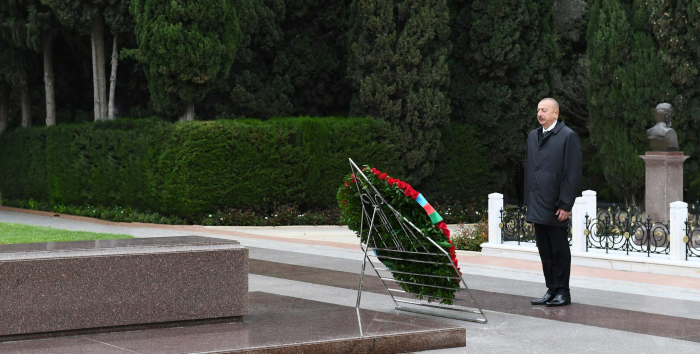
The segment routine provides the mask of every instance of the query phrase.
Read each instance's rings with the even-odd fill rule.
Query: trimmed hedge
[[[349,170],[348,159],[380,166],[394,174],[401,174],[403,170],[397,150],[393,145],[391,131],[386,123],[367,118],[316,118],[302,117],[273,119],[263,122],[256,120],[224,120],[173,124],[154,119],[123,119],[112,121],[22,129],[0,134],[0,191],[4,198],[34,199],[55,204],[94,205],[131,207],[174,215],[192,220],[204,213],[229,208],[267,210],[279,205],[296,205],[303,210],[325,209],[334,206],[338,183]]]
[[[0,191],[4,197],[22,196],[28,199],[47,200],[49,195],[46,176],[46,144],[47,136],[46,128],[26,128],[0,134]]]

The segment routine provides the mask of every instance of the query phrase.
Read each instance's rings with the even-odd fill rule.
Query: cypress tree
[[[184,112],[182,120],[194,120],[194,104],[201,102],[220,80],[227,77],[234,60],[237,48],[241,40],[241,33],[234,1],[224,0],[172,1],[160,0],[134,0],[130,8],[135,20],[135,32],[139,49],[137,57],[143,63],[153,104],[158,111],[169,113]]]
[[[551,94],[550,71],[556,51],[553,40],[553,0],[538,1],[516,0],[453,0],[451,4],[453,33],[452,38],[455,49],[450,63],[452,112],[451,119],[472,125],[478,129],[479,135],[486,143],[494,176],[494,187],[501,190],[515,173],[517,164],[523,161],[526,134],[536,126],[536,107],[539,100]]]
[[[236,55],[236,64],[232,69],[229,82],[231,103],[218,114],[231,115],[238,117],[267,118],[274,116],[287,116],[291,114],[293,107],[291,99],[294,93],[294,87],[287,73],[288,61],[282,49],[284,41],[284,33],[281,27],[286,15],[285,0],[242,0],[239,15],[242,34],[242,41]]]
[[[283,26],[285,38],[285,55],[289,65],[289,76],[294,86],[295,93],[292,98],[295,114],[319,116],[347,115],[352,91],[346,77],[347,63],[347,48],[348,16],[351,0],[285,0],[287,14]]]
[[[211,95],[204,104],[209,111],[215,111],[216,115],[239,117],[269,118],[276,116],[303,115],[320,116],[347,115],[351,90],[346,80],[347,56],[346,41],[348,0],[241,0],[239,15],[242,39],[231,74],[222,89]],[[219,95],[226,91],[227,100]]]
[[[21,4],[14,1],[2,0],[0,4],[0,44],[2,51],[0,61],[0,72],[4,77],[4,81],[19,89],[20,93],[21,117],[21,127],[32,127],[30,78],[34,67],[34,54],[30,46],[31,41],[27,41],[27,9]],[[3,93],[4,98],[8,98],[8,93]]]
[[[412,183],[418,183],[432,173],[440,146],[441,136],[440,129],[449,122],[450,105],[447,91],[449,87],[449,74],[447,59],[451,49],[449,38],[449,14],[445,0],[355,0],[352,4],[350,57],[348,71],[351,82],[357,91],[351,102],[351,114],[359,116],[366,115],[389,122],[396,133],[399,148]]]
[[[690,158],[685,164],[686,181],[691,181],[690,201],[700,197],[700,169],[699,162],[700,146],[697,142],[700,138],[700,0],[680,0],[674,1],[650,0],[640,4],[645,6],[650,27],[658,46],[661,59],[669,73],[672,82],[677,91],[677,95],[667,100],[674,105],[674,120],[673,128],[677,131],[679,142],[679,149],[684,151]]]
[[[658,54],[658,48],[652,36],[644,30],[645,22],[639,12],[644,10],[639,7],[633,7],[618,0],[596,0],[592,8],[587,37],[588,41],[590,68],[589,107],[591,123],[590,131],[591,139],[598,152],[607,184],[619,196],[629,202],[629,196],[633,202],[639,201],[644,181],[644,161],[638,157],[650,148],[645,131],[654,124],[653,110],[656,105],[675,95],[675,91],[668,75]]]

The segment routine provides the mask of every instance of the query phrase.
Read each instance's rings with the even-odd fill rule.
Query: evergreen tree
[[[416,184],[432,174],[441,142],[441,129],[449,122],[450,102],[447,92],[449,85],[449,74],[447,59],[451,49],[448,9],[445,0],[355,0],[352,5],[350,58],[348,71],[350,79],[357,91],[351,102],[351,114],[357,116],[369,116],[389,122],[396,133],[398,145],[411,181]]]
[[[236,55],[236,65],[231,69],[230,84],[231,88],[230,93],[231,102],[218,114],[230,115],[238,117],[263,118],[269,118],[275,116],[287,116],[291,114],[293,109],[291,98],[294,94],[294,87],[287,73],[288,61],[283,51],[284,33],[281,27],[286,15],[285,0],[243,0],[239,15],[242,34],[242,41]]]
[[[227,77],[234,60],[237,48],[241,40],[241,33],[234,1],[224,0],[172,1],[160,0],[133,0],[131,10],[135,20],[135,32],[139,49],[137,57],[143,63],[151,94],[151,98],[157,110],[171,113],[184,111],[183,120],[194,120],[194,105],[202,101],[210,90],[221,80]]]
[[[645,131],[653,125],[653,110],[656,105],[675,95],[675,91],[658,53],[658,48],[652,36],[644,30],[645,22],[639,11],[644,11],[639,7],[626,6],[619,0],[597,0],[592,7],[587,36],[588,40],[590,68],[589,105],[591,122],[590,133],[592,141],[598,152],[608,186],[627,202],[639,202],[644,182],[644,161],[638,157],[648,150],[648,143]]]
[[[295,114],[318,116],[347,115],[352,91],[346,75],[347,65],[347,48],[348,16],[351,0],[285,0],[288,14],[283,25],[285,40],[285,55],[289,65],[288,74],[294,86],[294,93],[292,100]]]
[[[110,81],[109,95],[107,106],[107,119],[116,119],[116,111],[115,102],[117,78],[117,70],[119,59],[119,49],[120,35],[133,36],[134,26],[133,18],[129,13],[129,8],[132,0],[112,0],[114,3],[110,6],[106,7],[104,11],[105,22],[107,23],[111,31],[112,37],[112,53],[110,62],[111,66]]]
[[[691,199],[700,197],[700,164],[700,144],[696,143],[700,140],[700,0],[682,0],[672,1],[650,0],[638,5],[645,7],[651,30],[658,45],[661,59],[669,73],[673,84],[677,91],[675,96],[666,100],[674,106],[674,128],[677,132],[679,141],[679,148],[691,157],[685,164],[686,181],[694,182],[694,188],[691,188]]]
[[[477,127],[481,138],[486,142],[494,175],[495,189],[502,189],[515,173],[518,163],[522,163],[527,132],[537,126],[536,107],[540,99],[551,95],[550,71],[554,60],[555,48],[552,36],[553,32],[553,0],[537,1],[515,0],[456,0],[452,2],[453,12],[452,24],[459,29],[451,36],[456,49],[451,62],[451,98],[453,103],[451,120],[463,122]]]
[[[43,64],[46,111],[46,125],[56,125],[56,110],[55,105],[52,45],[53,39],[58,28],[58,24],[49,7],[41,4],[39,0],[23,0],[15,1],[1,0],[0,7],[6,16],[2,24],[3,29],[10,34],[8,38],[15,48],[26,50],[32,50],[43,54]]]
[[[50,7],[58,20],[63,26],[77,31],[82,34],[89,33],[91,40],[92,74],[93,82],[93,105],[94,119],[97,120],[107,119],[107,104],[105,62],[104,37],[104,8],[117,0],[97,0],[93,1],[71,0],[41,0],[42,3]]]
[[[243,37],[228,83],[231,101],[228,105],[219,105],[216,113],[227,116],[264,118],[293,115],[347,115],[351,92],[346,80],[346,61],[347,54],[345,38],[347,28],[346,9],[350,0],[243,0],[239,15]]]
[[[0,64],[0,73],[2,73],[6,82],[19,89],[20,93],[21,117],[21,127],[29,127],[32,125],[31,106],[30,76],[32,68],[32,52],[27,40],[27,9],[22,4],[15,1],[5,0],[0,0],[0,41],[3,47],[2,53],[2,61]]]

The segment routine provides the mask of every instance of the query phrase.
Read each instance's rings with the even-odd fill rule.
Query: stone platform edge
[[[175,328],[184,327],[228,323],[242,322],[244,316],[236,316],[232,317],[228,317],[204,319],[179,321],[161,322],[140,324],[116,326],[89,328],[70,330],[32,333],[0,336],[0,343],[5,342],[40,340],[55,338],[80,336],[107,333],[138,331],[153,329]]]
[[[466,328],[452,328],[419,332],[413,332],[402,334],[379,335],[375,336],[370,335],[366,336],[346,339],[310,342],[240,349],[228,351],[217,351],[216,354],[288,354],[293,353],[316,354],[326,353],[379,354],[395,354],[462,347],[466,347]]]
[[[637,256],[627,256],[608,254],[603,255],[589,252],[572,252],[572,265],[617,270],[666,275],[700,278],[700,262],[688,261],[676,261],[654,258],[648,258]],[[540,261],[538,250],[535,246],[524,246],[501,244],[497,244],[483,243],[481,255],[486,256],[516,259],[532,261]]]

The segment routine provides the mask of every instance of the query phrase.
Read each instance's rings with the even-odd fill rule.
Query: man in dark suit
[[[527,139],[525,164],[524,201],[527,206],[527,222],[534,223],[536,240],[542,264],[546,285],[548,290],[542,298],[530,302],[534,305],[563,306],[571,303],[569,283],[571,264],[571,255],[567,237],[567,222],[578,192],[581,175],[582,156],[580,142],[576,133],[566,126],[564,122],[558,121],[559,105],[553,98],[546,98],[538,103],[537,119],[542,126],[530,132]]]

